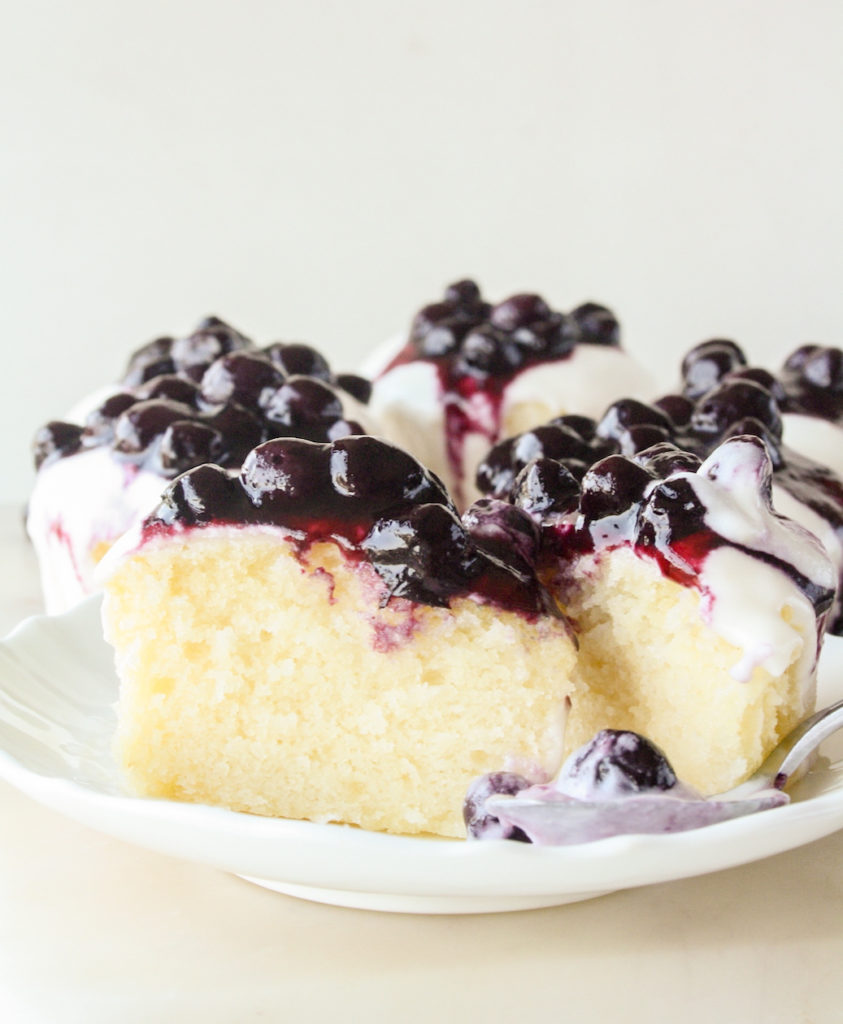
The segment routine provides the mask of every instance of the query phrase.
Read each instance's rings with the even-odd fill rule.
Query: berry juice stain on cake
[[[646,390],[645,377],[620,351],[618,321],[607,308],[589,302],[566,314],[552,310],[538,294],[517,294],[493,306],[484,300],[476,283],[466,279],[448,287],[442,300],[424,307],[414,316],[408,341],[377,376],[373,388],[373,408],[392,436],[442,475],[461,508],[477,496],[473,484],[473,469],[485,450],[499,438],[573,407],[594,413],[622,390]]]

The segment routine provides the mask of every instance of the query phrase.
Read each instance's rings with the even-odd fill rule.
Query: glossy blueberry
[[[499,819],[486,811],[486,800],[493,795],[506,795],[513,796],[529,787],[530,783],[523,776],[509,772],[495,772],[480,777],[469,788],[463,806],[463,814],[467,832],[469,838],[497,838],[529,843],[530,840],[522,830],[516,827],[502,825]]]
[[[261,420],[254,413],[235,403],[228,403],[218,408],[207,410],[202,417],[203,423],[219,433],[223,440],[223,447],[219,460],[225,465],[231,467],[239,466],[246,454],[266,438],[266,432]]]
[[[368,435],[337,440],[331,447],[330,462],[330,477],[333,489],[340,495],[355,499],[373,513],[404,504],[438,503],[447,505],[451,504],[444,486],[436,476],[428,471],[415,459],[401,448]]]
[[[361,542],[361,548],[368,556],[375,570],[386,584],[389,596],[423,600],[427,604],[445,606],[451,596],[465,589],[470,580],[480,569],[475,551],[456,513],[440,504],[431,503],[413,506],[400,514],[379,519]]]
[[[445,302],[457,307],[472,310],[477,309],[482,303],[481,291],[476,282],[470,279],[463,279],[448,286],[445,292]]]
[[[782,434],[782,424],[778,405],[770,392],[753,380],[726,380],[705,394],[698,402],[691,419],[691,428],[700,435],[706,435],[716,438],[721,438],[734,422],[749,417],[759,420],[775,438],[780,439]]]
[[[180,420],[170,424],[162,435],[159,453],[160,466],[165,472],[178,473],[207,462],[218,462],[223,455],[224,445],[222,434],[206,424],[195,420],[190,421]]]
[[[135,387],[149,379],[164,374],[172,373],[174,368],[171,352],[174,338],[168,336],[164,336],[155,339],[139,348],[131,354],[121,382],[128,387]]]
[[[677,394],[670,394],[660,398],[653,403],[653,407],[662,411],[675,427],[683,427],[689,423],[694,409],[694,402],[685,396]]]
[[[532,573],[538,553],[540,533],[536,524],[523,510],[510,503],[495,499],[483,498],[471,505],[462,516],[462,522],[473,543],[488,556],[503,565],[514,566],[522,573]]]
[[[329,363],[315,348],[303,343],[285,343],[277,342],[268,346],[263,350],[267,357],[288,376],[299,375],[312,376],[329,382],[332,378]]]
[[[151,399],[133,404],[120,416],[115,425],[114,438],[114,449],[122,454],[132,455],[144,452],[161,436],[170,424],[178,420],[192,419],[194,412],[190,407],[180,403],[164,399]]]
[[[515,478],[511,493],[513,503],[530,515],[540,519],[550,514],[564,514],[576,509],[580,493],[580,485],[577,478],[565,464],[552,458],[537,458],[525,465]]]
[[[85,442],[96,445],[110,443],[113,438],[115,422],[123,412],[139,401],[138,397],[131,392],[121,391],[109,397],[87,416],[85,424]]]
[[[670,443],[660,443],[641,451],[634,456],[634,461],[645,469],[656,478],[664,478],[678,472],[697,472],[701,464],[700,458],[694,454],[680,449]]]
[[[237,351],[218,358],[205,371],[201,381],[201,395],[205,403],[214,405],[233,401],[248,407],[260,406],[263,396],[274,391],[284,383],[285,375],[267,356],[257,352]]]
[[[610,455],[591,467],[582,480],[582,492],[580,500],[580,510],[587,519],[594,520],[622,513],[641,500],[645,488],[653,482],[653,477],[641,466],[621,455]]]
[[[515,342],[503,332],[487,324],[472,329],[465,337],[460,347],[457,362],[457,372],[479,376],[509,376],[518,369],[523,359]]]
[[[80,425],[62,421],[51,421],[37,431],[32,444],[35,467],[37,470],[48,461],[75,453],[80,449],[83,429]]]
[[[240,497],[242,493],[236,482],[218,465],[202,465],[176,478],[164,491],[161,504],[152,518],[168,524],[178,521],[186,526],[201,524],[216,519],[234,521],[248,514],[248,506]]]
[[[593,302],[586,302],[575,308],[570,315],[579,328],[581,342],[611,347],[620,347],[620,325],[614,314],[606,307]]]
[[[669,432],[673,426],[668,414],[656,407],[631,398],[623,398],[610,405],[597,425],[597,434],[601,437],[619,441],[630,427],[643,425],[659,427]]]
[[[682,375],[684,383],[683,392],[688,398],[696,398],[708,391],[716,385],[729,373],[746,366],[746,359],[742,351],[733,341],[725,339],[712,339],[696,346],[687,353],[682,364]]]
[[[323,441],[327,439],[327,431],[334,422],[343,418],[342,402],[334,389],[328,384],[313,377],[293,376],[286,379],[282,385],[264,397],[263,404],[265,415],[270,424],[279,428],[278,433],[287,433],[314,441]]]
[[[489,321],[492,326],[506,333],[511,333],[519,328],[528,327],[534,323],[547,320],[551,314],[551,309],[540,295],[529,293],[514,295],[493,307],[489,316]]]
[[[362,404],[365,405],[370,401],[372,390],[372,385],[370,381],[360,376],[353,374],[338,374],[335,379],[337,386],[341,388]]]
[[[629,731],[605,729],[597,734],[594,739],[570,756],[560,772],[558,787],[564,792],[582,799],[610,799],[636,793],[671,790],[677,783],[677,777],[663,752],[653,743],[639,734]]]
[[[290,511],[293,503],[299,503],[301,515],[307,515],[327,494],[330,498],[329,468],[330,446],[296,438],[289,437],[267,441],[250,452],[244,460],[241,472],[241,485],[255,507],[271,510],[275,508],[282,513]]]

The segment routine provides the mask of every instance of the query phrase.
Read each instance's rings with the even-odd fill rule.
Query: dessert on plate
[[[27,513],[27,529],[37,552],[47,612],[61,612],[94,590],[95,566],[114,541],[155,507],[167,482],[187,469],[211,461],[235,471],[252,447],[271,436],[294,435],[321,441],[362,431],[369,421],[364,404],[368,396],[368,382],[353,375],[334,376],[324,358],[308,345],[276,343],[261,349],[218,318],[208,318],[187,338],[157,338],[134,353],[120,383],[77,405],[72,420],[50,422],[38,432],[34,444],[37,474]]]
[[[117,750],[129,784],[136,793],[209,803],[254,813],[344,823],[393,832],[463,836],[462,799],[472,779],[503,764],[536,782],[551,779],[562,760],[565,713],[575,649],[567,624],[538,581],[533,566],[538,533],[529,517],[507,503],[493,503],[461,522],[442,484],[407,453],[373,437],[357,436],[326,443],[276,438],[253,449],[235,478],[219,467],[201,466],[177,478],[141,531],[125,536],[105,559],[105,636],[114,645],[121,686]]]
[[[595,303],[586,302],[567,314],[553,310],[538,294],[517,294],[494,305],[484,300],[475,281],[463,280],[450,285],[442,300],[423,307],[413,318],[409,338],[369,367],[373,381],[371,408],[385,435],[411,452],[443,479],[461,509],[478,497],[473,478],[477,463],[495,442],[566,412],[598,416],[610,401],[622,395],[648,397],[653,387],[648,373],[620,348],[620,325],[609,309]]]

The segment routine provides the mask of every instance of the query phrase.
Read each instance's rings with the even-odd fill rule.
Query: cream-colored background
[[[628,347],[656,363],[667,385],[684,348],[715,333],[737,337],[758,361],[775,359],[806,339],[840,343],[843,320],[842,6],[834,2],[778,0],[600,0],[576,2],[325,0],[309,4],[282,0],[150,0],[134,5],[103,0],[3,2],[0,41],[0,272],[3,324],[0,423],[8,452],[0,500],[24,500],[31,482],[27,441],[37,426],[119,372],[130,349],[158,334],[186,332],[201,315],[215,311],[260,341],[305,339],[325,348],[340,368],[350,368],[374,344],[405,326],[412,312],[456,276],[475,275],[494,298],[519,289],[539,290],[562,308],[592,297],[612,305],[623,319]]]

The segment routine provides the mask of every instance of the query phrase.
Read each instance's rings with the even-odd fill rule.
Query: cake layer
[[[349,823],[373,830],[463,836],[462,800],[474,777],[505,765],[534,780],[550,779],[562,761],[565,701],[571,689],[574,648],[562,620],[549,616],[532,618],[463,596],[440,608],[395,598],[382,606],[385,585],[368,564],[350,561],[335,542],[317,543],[302,551],[277,527],[215,526],[152,537],[118,566],[107,585],[104,612],[106,636],[116,649],[121,686],[117,748],[131,788],[141,794],[216,804],[251,813]]]

